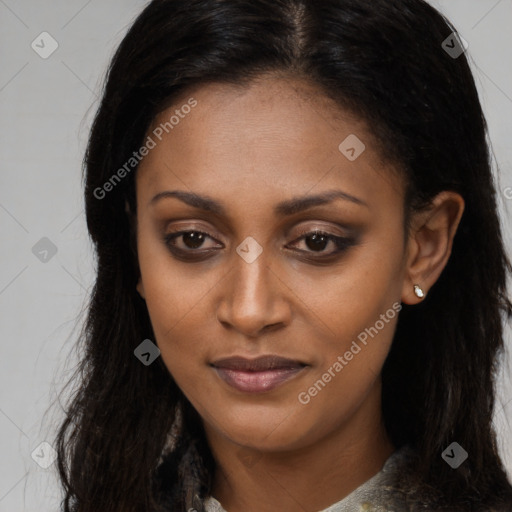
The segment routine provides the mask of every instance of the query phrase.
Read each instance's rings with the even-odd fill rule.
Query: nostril
[[[275,323],[266,326],[261,330],[265,331],[272,330],[279,326],[281,324],[279,323]]]

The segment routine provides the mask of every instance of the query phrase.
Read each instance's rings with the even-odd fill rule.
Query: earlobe
[[[422,299],[425,297],[425,293],[421,287],[419,285],[415,284],[413,287],[415,295],[419,298]]]
[[[434,285],[448,262],[451,252],[454,238],[463,213],[465,204],[463,199],[458,193],[450,191],[443,191],[436,196],[428,208],[413,215],[411,232],[408,243],[408,250],[409,258],[406,265],[402,294],[402,302],[409,304],[416,304],[424,300],[429,289]]]

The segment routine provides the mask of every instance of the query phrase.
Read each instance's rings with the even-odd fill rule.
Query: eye
[[[181,231],[165,235],[164,240],[171,251],[179,253],[183,253],[200,252],[196,249],[204,248],[203,246],[207,238],[214,240],[208,233],[192,230],[187,231]],[[181,238],[181,244],[176,242],[176,241]],[[212,248],[206,248],[207,251]],[[204,254],[205,251],[200,251]]]
[[[355,244],[354,240],[350,238],[347,238],[335,235],[319,230],[314,230],[312,231],[302,233],[302,236],[294,241],[294,245],[297,241],[301,241],[303,240],[307,249],[305,250],[299,249],[300,252],[312,254],[318,253],[321,257],[332,256],[344,251]],[[329,243],[333,246],[333,250],[325,252],[325,250]]]
[[[209,254],[213,253],[221,244],[205,247],[205,243],[207,239],[215,240],[212,236],[205,232],[194,230],[185,230],[165,235],[164,242],[172,253],[179,258],[186,259],[203,258]],[[319,230],[301,232],[301,237],[296,239],[291,245],[295,245],[300,241],[304,240],[307,250],[299,249],[298,252],[309,255],[319,254],[312,257],[319,260],[331,257],[344,251],[355,244],[355,240],[351,238],[347,238],[335,235]],[[331,251],[324,251],[329,244],[333,246]]]

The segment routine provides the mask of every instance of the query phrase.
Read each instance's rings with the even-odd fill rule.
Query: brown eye
[[[321,234],[316,234],[308,236],[304,237],[307,247],[313,251],[323,251],[331,240],[329,236]]]
[[[323,256],[330,256],[341,252],[347,249],[356,243],[353,239],[338,236],[317,230],[309,232],[306,232],[299,238],[295,242],[303,240],[306,246],[306,250],[299,249],[300,252],[309,253],[319,253]],[[330,241],[334,247],[332,251],[325,253],[325,250],[328,245]]]
[[[171,250],[184,253],[189,252],[194,252],[198,249],[203,248],[205,240],[209,238],[213,240],[211,236],[203,232],[192,230],[187,231],[182,231],[166,235],[164,238],[166,244]],[[181,238],[181,244],[176,242]],[[208,251],[212,247],[206,248]]]
[[[182,235],[183,242],[188,248],[195,249],[199,248],[204,242],[205,237],[205,233],[193,232],[189,232]]]

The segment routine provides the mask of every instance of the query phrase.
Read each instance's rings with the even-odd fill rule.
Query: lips
[[[261,356],[255,359],[249,359],[238,356],[218,360],[212,363],[214,367],[232,370],[249,371],[257,371],[298,368],[306,365],[298,361],[274,355],[267,355],[265,356]]]
[[[289,359],[274,355],[269,355],[251,359],[237,356],[218,360],[211,365],[215,370],[218,376],[229,385],[239,391],[250,393],[259,393],[271,390],[301,373],[308,365],[299,361]]]

